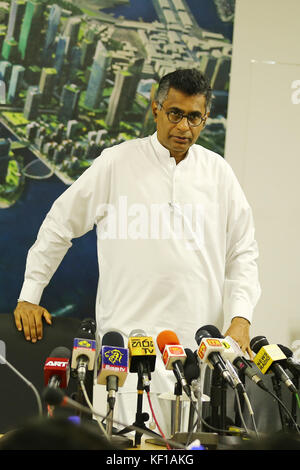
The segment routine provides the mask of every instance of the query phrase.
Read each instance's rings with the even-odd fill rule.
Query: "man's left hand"
[[[244,318],[240,317],[233,317],[231,324],[227,331],[226,330],[225,336],[229,336],[237,342],[241,349],[244,353],[248,353],[251,360],[253,360],[253,354],[250,347],[250,325],[249,321]]]

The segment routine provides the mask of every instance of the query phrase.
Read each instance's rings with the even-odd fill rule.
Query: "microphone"
[[[96,325],[94,320],[88,318],[83,320],[81,324],[78,332],[78,336],[74,339],[73,344],[72,359],[71,368],[75,376],[77,376],[79,381],[84,381],[86,376],[87,370],[94,370],[96,351],[96,344],[95,337]]]
[[[188,384],[184,375],[184,371],[183,366],[185,362],[187,357],[184,348],[180,345],[179,340],[177,336],[173,331],[169,330],[163,330],[157,337],[157,344],[160,351],[162,355],[162,357],[166,370],[172,370],[176,378],[178,383],[180,383],[187,396],[191,398],[191,393],[190,388]]]
[[[191,349],[187,348],[185,348],[186,357],[186,361],[183,365],[184,371],[184,375],[188,384],[188,385],[192,385],[193,380],[198,380],[200,376],[200,369],[197,357]]]
[[[113,409],[115,403],[116,393],[119,387],[123,386],[128,375],[129,361],[129,352],[127,348],[124,348],[124,340],[121,334],[115,331],[112,331],[105,333],[102,339],[102,345],[99,358],[99,368],[97,380],[97,384],[106,385],[106,389],[108,393],[108,403],[111,409]]]
[[[156,353],[152,337],[147,336],[143,330],[134,330],[130,333],[128,342],[129,356],[129,368],[130,372],[137,372],[139,377],[142,381],[143,387],[147,391],[149,391],[151,376],[151,372],[155,371]]]
[[[222,343],[220,339],[220,334],[218,330],[212,325],[207,325],[197,330],[195,335],[195,339],[199,347],[197,353],[199,358],[201,362],[206,363],[212,369],[216,369],[221,375],[226,382],[234,389],[236,386],[224,360],[221,355],[224,349],[224,345]],[[217,337],[212,337],[212,336],[209,330],[211,330],[217,333]]]
[[[52,388],[59,388],[66,389],[69,381],[70,375],[70,361],[71,353],[69,349],[65,347],[57,347],[51,352],[50,356],[46,359],[44,367],[44,382],[45,386]]]
[[[255,383],[262,389],[267,392],[268,390],[261,377],[257,373],[257,369],[252,361],[244,357],[241,349],[234,339],[227,335],[225,338],[221,340],[222,344],[223,344],[225,349],[222,353],[223,358],[227,359],[234,365],[239,372],[246,376]]]
[[[243,353],[237,342],[229,336],[224,337],[217,328],[213,325],[208,325],[204,328],[213,336],[219,338],[225,348],[220,352],[224,360],[228,360],[235,366],[237,370],[245,375],[254,382],[261,388],[265,391],[269,391],[268,390],[260,376],[257,374],[257,370],[253,367],[253,362],[248,359],[244,357]],[[232,368],[230,372],[233,372]]]
[[[286,385],[292,393],[297,393],[297,390],[293,383],[280,364],[278,364],[278,360],[281,362],[287,358],[278,345],[270,345],[267,340],[265,336],[257,336],[250,341],[250,347],[256,354],[254,361],[257,366],[262,373],[265,374],[270,371],[272,371],[278,379]]]
[[[280,348],[287,358],[284,362],[286,366],[295,377],[298,376],[300,376],[300,362],[296,361],[293,357],[293,353],[288,347],[278,344],[279,348]]]

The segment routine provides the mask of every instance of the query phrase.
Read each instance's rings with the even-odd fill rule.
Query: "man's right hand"
[[[26,340],[30,341],[30,340],[34,343],[38,340],[42,339],[43,335],[43,318],[50,326],[52,323],[51,314],[44,308],[38,305],[29,302],[23,301],[19,301],[14,312],[15,323],[18,330],[21,331],[23,330]]]

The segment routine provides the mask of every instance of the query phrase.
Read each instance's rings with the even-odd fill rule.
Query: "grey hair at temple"
[[[161,106],[167,97],[170,87],[189,95],[203,94],[206,99],[206,107],[207,111],[210,109],[212,100],[212,90],[208,80],[203,73],[193,67],[192,69],[180,69],[167,74],[161,78],[156,93],[155,100],[161,108]]]

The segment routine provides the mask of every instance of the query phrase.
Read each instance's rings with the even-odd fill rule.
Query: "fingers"
[[[19,331],[23,331],[26,340],[34,343],[38,340],[41,340],[43,336],[43,317],[48,324],[52,324],[51,318],[51,314],[47,310],[40,306],[26,302],[20,302],[14,312],[16,326]]]

